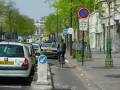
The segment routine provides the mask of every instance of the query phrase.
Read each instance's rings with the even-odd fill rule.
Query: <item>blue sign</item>
[[[44,55],[40,55],[38,58],[39,63],[44,64],[48,62],[47,57]]]
[[[66,35],[68,34],[68,29],[64,29],[63,34]]]
[[[86,8],[81,8],[78,12],[78,16],[81,18],[87,18],[88,17],[90,13],[88,9]]]

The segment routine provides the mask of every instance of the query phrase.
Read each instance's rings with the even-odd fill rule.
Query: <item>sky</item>
[[[47,16],[51,13],[55,12],[55,11],[50,5],[47,1],[46,3],[46,0],[13,0],[11,1],[15,2],[15,7],[18,8],[21,14],[26,15],[36,20],[37,19],[39,19],[43,17],[43,16]]]

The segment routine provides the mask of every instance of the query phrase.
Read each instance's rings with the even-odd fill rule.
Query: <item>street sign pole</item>
[[[79,28],[80,26],[80,30],[82,33],[82,67],[84,64],[84,52],[85,48],[84,37],[84,32],[87,31],[88,31],[88,18],[90,13],[88,9],[86,8],[82,8],[78,11],[78,15],[80,18],[80,24]]]
[[[81,33],[83,34],[82,41],[82,67],[84,64],[84,31]]]

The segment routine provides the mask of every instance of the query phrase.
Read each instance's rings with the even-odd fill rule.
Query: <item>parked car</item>
[[[27,46],[25,47],[28,47],[30,55],[31,58],[36,68],[37,62],[37,58],[36,57],[34,48],[32,44],[28,43],[24,44]]]
[[[38,56],[39,57],[41,52],[40,45],[35,43],[32,44],[32,45],[35,52],[35,55],[38,60]]]
[[[58,51],[57,53],[58,49],[58,44],[53,42],[51,43],[44,43],[41,45],[41,49],[42,53],[48,57],[49,58],[58,58]]]
[[[23,83],[23,84],[28,85],[30,85],[32,80],[31,76],[32,77],[34,73],[34,63],[30,55],[29,50],[29,49],[25,44],[16,42],[0,42],[0,77],[15,77],[22,78],[24,80]]]

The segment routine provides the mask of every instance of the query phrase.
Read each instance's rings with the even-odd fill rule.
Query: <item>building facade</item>
[[[91,25],[89,25],[90,27],[90,38],[91,48],[95,48],[102,49],[105,51],[107,47],[107,41],[108,37],[107,39],[108,30],[110,30],[110,38],[112,42],[111,46],[112,50],[112,52],[120,52],[120,0],[99,0],[100,1],[97,3],[101,3],[101,5],[102,11],[100,13],[96,12],[92,13],[90,16],[90,21]],[[109,1],[113,1],[109,3],[110,5],[110,16],[109,14],[109,10],[108,3]],[[110,24],[109,22],[110,19]]]
[[[35,21],[35,26],[36,28],[35,35],[41,35],[45,33],[44,30],[44,24],[46,20],[46,17],[42,17],[42,18]]]

